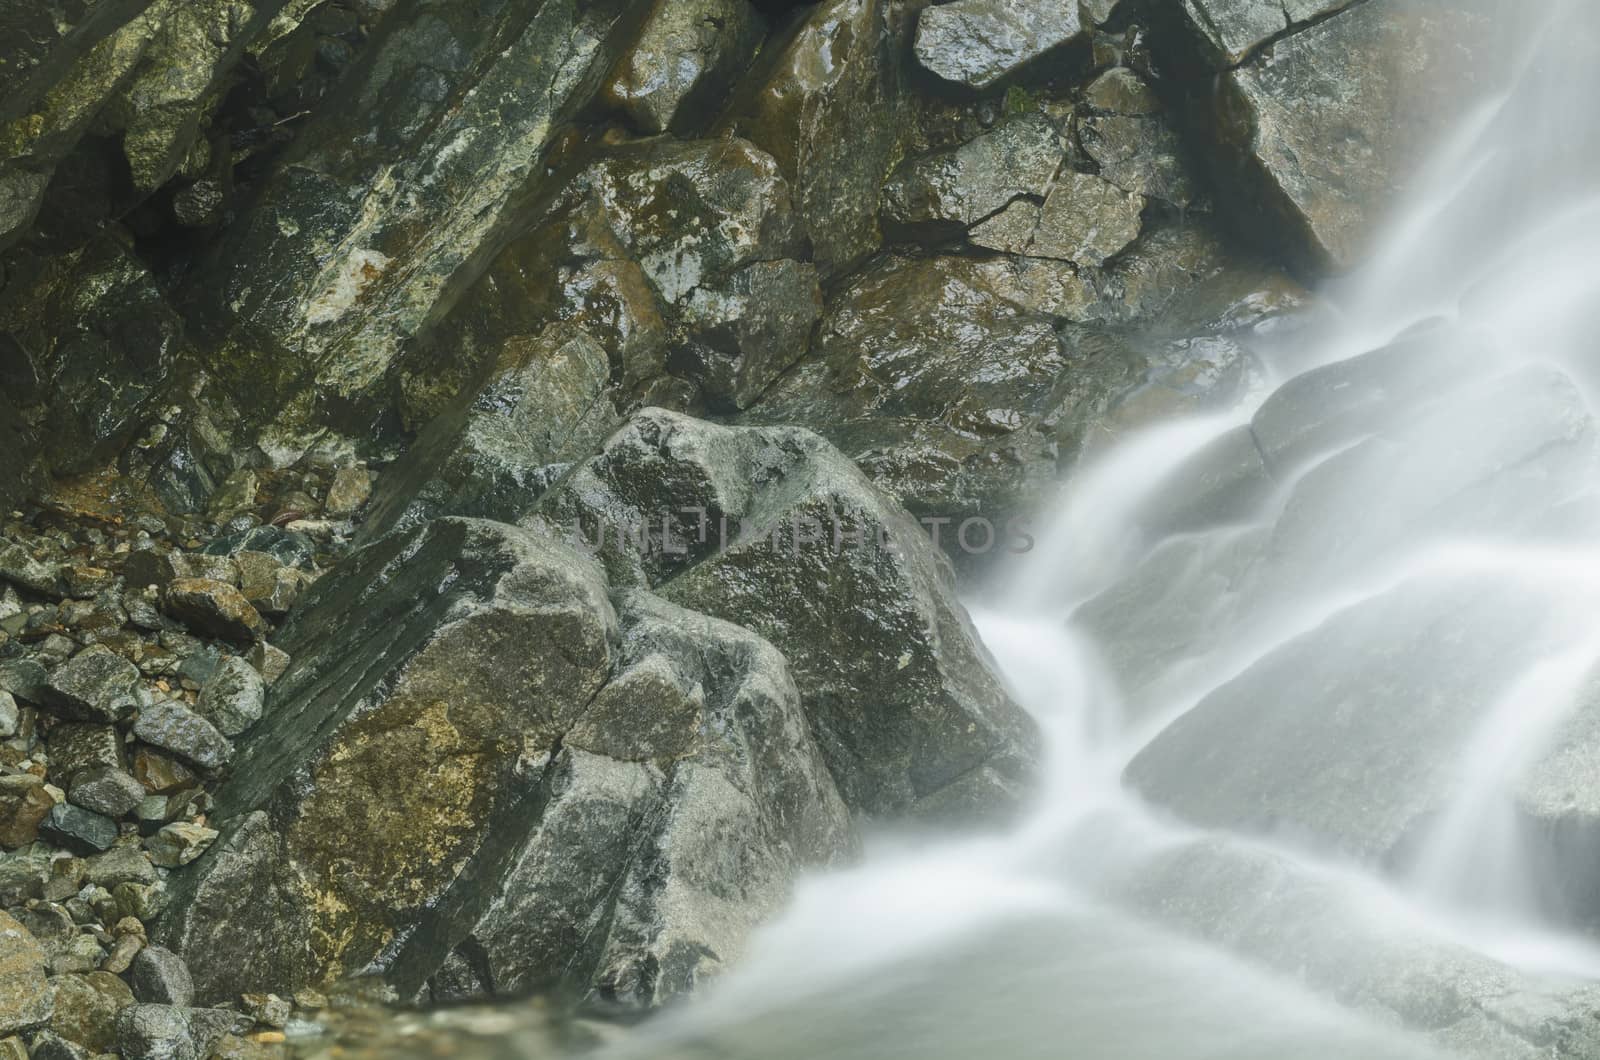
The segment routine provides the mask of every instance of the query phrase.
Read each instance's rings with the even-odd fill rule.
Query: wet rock
[[[127,1060],[205,1060],[215,1046],[232,1027],[236,1015],[221,1009],[185,1009],[174,1006],[153,1004],[135,1004],[122,1011],[117,1020],[117,1051]]]
[[[71,153],[105,107],[129,81],[172,6],[160,1],[141,11],[126,3],[109,5],[122,8],[121,16],[109,13],[101,19],[102,29],[55,51],[53,76],[16,85],[16,95],[8,90],[5,111],[0,114],[0,143],[4,144],[4,161],[0,163],[0,251],[10,246],[22,236],[35,217],[55,167]],[[60,36],[61,22],[42,30],[44,39]],[[24,48],[35,46],[40,37],[33,35]],[[43,16],[37,21],[48,24],[54,20]]]
[[[768,44],[766,60],[752,79],[749,102],[740,109],[735,121],[740,133],[775,158],[794,190],[795,206],[814,247],[814,260],[823,279],[842,273],[876,249],[880,240],[877,218],[884,179],[898,161],[908,129],[903,114],[903,77],[889,24],[889,5],[879,0],[825,0],[809,12],[786,39]]]
[[[215,556],[235,556],[246,551],[263,553],[274,558],[282,565],[304,570],[312,570],[316,550],[314,542],[305,535],[274,526],[260,526],[238,533],[216,538],[201,549],[203,554]]]
[[[225,199],[224,190],[218,181],[210,179],[201,179],[184,188],[174,195],[172,204],[174,217],[181,226],[193,228],[203,228],[211,226],[221,219],[222,209]]]
[[[1027,201],[1015,202],[1000,213],[972,229],[969,238],[976,245],[1018,255],[1070,261],[1083,266],[1099,266],[1134,242],[1140,232],[1144,200],[1095,175],[1074,172],[1064,176],[1052,188],[1041,206]]]
[[[63,589],[60,567],[37,559],[20,543],[0,540],[0,579],[40,595],[60,598]]]
[[[46,789],[43,780],[30,774],[0,776],[0,847],[13,850],[29,845],[37,838],[40,825],[55,806],[55,801]]]
[[[467,391],[423,431],[406,455],[380,478],[360,542],[371,541],[394,529],[409,529],[443,514],[513,520],[531,506],[555,471],[550,465],[572,462],[591,451],[614,426],[616,413],[607,394],[609,379],[606,352],[584,331],[554,324],[537,337],[511,340],[486,380]]]
[[[275,994],[266,993],[244,994],[241,999],[247,1013],[260,1025],[281,1029],[286,1025],[292,1012],[292,1005],[290,1001]]]
[[[945,80],[980,90],[995,84],[1051,50],[1065,44],[1084,33],[1076,3],[1038,4],[1022,0],[958,0],[924,9],[918,21],[914,49],[917,60],[926,69]]]
[[[0,691],[0,739],[6,739],[14,736],[17,732],[21,723],[20,709],[11,693],[7,691]]]
[[[1003,526],[1056,478],[1057,435],[1068,435],[1084,418],[1075,407],[1105,402],[1135,384],[1141,367],[1136,357],[1108,349],[1065,346],[1058,338],[1055,311],[1083,312],[1095,296],[1069,263],[1022,263],[945,256],[919,259],[891,257],[863,271],[836,295],[818,330],[817,349],[740,420],[752,424],[812,423],[918,517],[953,520],[945,529],[946,542],[960,559],[960,543],[953,541],[962,521],[976,516],[990,520],[1001,539],[985,553],[997,555],[1020,544]]]
[[[130,840],[112,847],[104,853],[88,858],[86,864],[86,878],[90,885],[112,890],[124,884],[150,884],[158,878],[147,856],[135,841]]]
[[[242,657],[228,657],[222,661],[202,689],[196,705],[197,712],[209,720],[224,736],[235,737],[245,732],[261,719],[265,696],[265,686],[261,675]]]
[[[713,404],[743,408],[755,400],[808,345],[812,328],[823,307],[814,267],[808,263],[788,260],[752,263],[719,283],[699,286],[687,300],[682,313],[690,338],[670,355],[669,366],[677,376],[696,383]]]
[[[51,443],[42,450],[51,471],[62,476],[102,467],[159,406],[175,367],[192,352],[185,339],[185,321],[170,307],[154,277],[134,252],[132,235],[110,224],[85,245],[52,258],[24,254],[12,266],[0,295],[0,332],[9,332],[21,347],[28,374],[40,384],[14,393],[17,403],[28,408]]]
[[[122,770],[111,767],[100,766],[81,771],[73,777],[68,794],[69,801],[78,806],[113,819],[120,818],[132,812],[145,796],[145,789],[135,778]]]
[[[1288,231],[1290,238],[1277,237],[1306,269],[1345,270],[1362,258],[1378,219],[1386,216],[1401,181],[1418,162],[1435,129],[1473,101],[1471,72],[1485,68],[1489,49],[1467,44],[1484,36],[1479,20],[1470,12],[1455,14],[1387,3],[1357,5],[1282,40],[1267,53],[1224,75],[1214,101],[1220,185],[1236,208],[1260,225]],[[1278,10],[1275,5],[1247,5],[1253,8]]]
[[[48,1027],[53,1033],[93,1054],[110,1053],[116,1046],[116,1025],[119,1012],[135,1002],[130,988],[113,974],[106,972],[90,972],[57,976],[50,981],[55,993],[55,1009]]]
[[[207,719],[175,701],[160,701],[142,709],[132,728],[133,734],[146,744],[170,752],[203,769],[217,769],[232,759],[233,746]]]
[[[323,515],[332,518],[347,518],[357,513],[366,503],[371,494],[371,474],[363,468],[340,468],[335,473],[323,503]]]
[[[855,848],[847,814],[813,742],[787,667],[772,646],[743,629],[684,610],[637,590],[618,598],[622,625],[620,667],[546,767],[540,794],[515,846],[503,854],[496,887],[445,909],[437,929],[414,942],[401,964],[437,969],[452,952],[473,952],[496,992],[511,996],[563,983],[621,1003],[652,1007],[687,992],[735,959],[752,927],[781,907],[798,872],[834,861]]]
[[[570,724],[607,677],[615,619],[598,575],[577,554],[529,533],[486,521],[443,519],[365,548],[321,581],[281,634],[297,663],[275,687],[269,716],[247,736],[229,779],[217,792],[217,816],[228,823],[217,846],[199,862],[159,939],[187,959],[203,1000],[252,990],[292,988],[321,975],[366,967],[400,937],[427,922],[486,842],[512,828],[538,778],[528,770]],[[271,800],[278,824],[263,835],[248,814]],[[262,877],[240,886],[241,864]],[[231,916],[216,920],[219,903]]]
[[[565,260],[574,254],[593,261],[636,260],[661,315],[661,346],[633,343],[629,351],[647,363],[617,365],[624,382],[647,379],[665,369],[700,386],[713,404],[744,404],[801,352],[820,303],[813,265],[798,260],[805,255],[804,238],[789,187],[774,159],[745,140],[727,138],[683,143],[663,139],[615,148],[579,176],[550,222],[532,237]],[[597,294],[590,283],[566,283],[552,298],[561,316],[571,318]],[[611,350],[615,365],[623,350]]]
[[[216,830],[188,822],[180,822],[165,826],[155,835],[145,841],[145,845],[153,864],[158,867],[177,868],[191,863],[203,854],[219,836]]]
[[[147,791],[156,794],[172,794],[196,784],[197,777],[188,767],[170,757],[156,753],[146,748],[140,748],[133,753],[132,772]]]
[[[261,676],[264,683],[270,686],[276,682],[286,671],[291,661],[287,653],[264,641],[259,641],[252,647],[249,657],[250,663]]]
[[[138,699],[136,692],[140,678],[138,668],[108,648],[95,645],[81,651],[51,673],[45,705],[70,720],[113,722],[136,707]]]
[[[45,953],[24,928],[8,914],[0,911],[0,1034],[8,1035],[40,1025],[50,1018],[53,1010],[53,995],[45,981]]]
[[[659,410],[645,410],[541,503],[538,514],[561,531],[579,530],[590,548],[597,544],[615,583],[657,585],[674,602],[745,626],[772,641],[788,658],[819,745],[847,803],[866,814],[949,813],[1002,809],[1015,798],[1031,757],[1032,725],[1002,692],[954,594],[949,567],[919,526],[825,441],[807,431],[781,428],[722,428]],[[643,526],[645,548],[638,548],[628,529]]]
[[[146,946],[135,958],[132,964],[130,980],[134,995],[138,1001],[184,1007],[192,1006],[194,999],[194,985],[186,964],[175,954],[161,946]]]
[[[680,135],[697,131],[706,123],[710,109],[722,100],[734,80],[752,60],[764,34],[763,20],[749,0],[657,0],[645,21],[637,43],[623,59],[604,90],[604,97],[626,115],[633,126],[646,133],[674,132]]]
[[[1219,69],[1238,65],[1264,44],[1284,34],[1292,27],[1351,6],[1354,0],[1288,0],[1285,4],[1260,0],[1182,0],[1180,10],[1193,36],[1201,45],[1201,53],[1211,65]]]
[[[547,0],[492,11],[401,7],[390,17],[371,51],[300,133],[292,158],[274,171],[257,203],[241,217],[208,282],[215,308],[294,357],[278,378],[310,378],[338,395],[353,396],[378,381],[405,342],[434,320],[484,269],[505,240],[546,167],[529,162],[543,156],[552,132],[589,101],[626,42],[643,3],[613,0],[583,7]],[[315,411],[308,396],[262,440],[267,449],[287,463],[315,437]]]
[[[235,641],[251,641],[266,630],[265,621],[237,588],[222,581],[197,578],[179,578],[170,583],[163,592],[162,605],[169,615],[203,633]]]
[[[54,806],[39,826],[39,834],[48,841],[80,854],[93,854],[109,849],[116,841],[119,833],[116,822],[107,817],[67,803],[61,803]]]
[[[909,160],[896,170],[884,191],[884,217],[902,224],[954,223],[966,228],[1000,211],[1014,200],[1026,196],[1044,199],[1065,155],[1060,135],[1044,115],[1032,114],[1010,120],[956,148]]]
[[[46,742],[54,776],[70,783],[80,771],[96,767],[119,768],[122,763],[122,741],[116,728],[110,725],[88,723],[58,724],[50,730]]]
[[[260,614],[279,619],[290,610],[310,581],[310,577],[300,570],[280,564],[276,558],[265,553],[242,551],[234,558],[240,572],[240,588],[246,599]]]
[[[1086,89],[1086,101],[1094,111],[1079,118],[1076,133],[1084,152],[1095,162],[1100,176],[1125,191],[1168,202],[1181,208],[1191,205],[1197,194],[1176,132],[1167,122],[1154,91],[1131,70],[1116,68],[1104,74]]]
[[[12,658],[0,662],[0,688],[31,703],[42,702],[48,694],[49,674],[40,663],[33,659],[23,658]]]

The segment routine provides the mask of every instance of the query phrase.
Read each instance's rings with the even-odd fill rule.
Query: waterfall
[[[1594,421],[1600,366],[1600,193],[1595,189],[1598,8],[1502,3],[1498,17],[1529,32],[1507,38],[1505,83],[1445,134],[1365,267],[1324,292],[1331,309],[1313,329],[1257,344],[1266,386],[1229,412],[1159,424],[1121,441],[1071,476],[1034,553],[973,602],[974,617],[1013,693],[1040,721],[1050,746],[1037,804],[1013,831],[987,836],[878,838],[860,867],[811,880],[726,981],[622,1050],[653,1055],[1227,1057],[1550,1056],[1548,1028],[1596,1010],[1600,878],[1600,801],[1583,793],[1600,785],[1600,438]],[[1200,519],[1185,490],[1242,451],[1259,483]],[[1576,1030],[1559,1055],[1600,1055]]]

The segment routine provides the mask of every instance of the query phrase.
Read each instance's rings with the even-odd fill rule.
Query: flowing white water
[[[1365,269],[1327,293],[1336,310],[1322,331],[1256,350],[1273,387],[1226,415],[1154,426],[1075,474],[1026,568],[1013,572],[973,615],[1016,697],[1040,720],[1048,750],[1037,809],[1005,835],[877,842],[860,868],[804,882],[789,913],[758,936],[738,970],[705,997],[622,1046],[625,1055],[912,1057],[1265,1058],[1600,1055],[1600,1038],[1581,1028],[1600,1010],[1600,953],[1587,933],[1600,921],[1600,523],[1600,434],[1592,418],[1600,355],[1600,208],[1594,4],[1500,4],[1508,83],[1448,135]],[[1186,529],[1165,507],[1208,454],[1241,438],[1264,453],[1272,481],[1248,506]]]

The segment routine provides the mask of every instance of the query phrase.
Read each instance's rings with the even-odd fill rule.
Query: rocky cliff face
[[[555,990],[647,1008],[690,990],[728,964],[801,873],[852,857],[862,822],[995,820],[1026,799],[1038,735],[999,683],[956,595],[956,578],[1032,541],[1018,518],[1081,452],[1151,416],[1226,402],[1252,383],[1251,339],[1308,301],[1299,282],[1355,262],[1424,129],[1471,98],[1455,74],[1475,58],[1434,31],[1426,5],[1366,2],[867,0],[751,4],[750,0],[115,0],[47,5],[0,0],[0,507],[0,908],[0,966],[0,1035],[23,1033],[56,1055],[203,1056],[319,1006],[321,989],[365,975],[406,1001],[443,1002]],[[1220,457],[1206,480],[1248,490],[1252,471]],[[1202,502],[1161,518],[1204,520]]]

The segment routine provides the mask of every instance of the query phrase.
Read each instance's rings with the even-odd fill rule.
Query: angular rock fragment
[[[119,833],[115,820],[65,802],[54,806],[39,826],[40,836],[77,854],[87,855],[105,851],[115,843]]]
[[[210,721],[225,737],[239,736],[260,720],[264,708],[265,686],[261,675],[243,658],[232,656],[222,661],[203,687],[196,705],[196,711]]]
[[[137,691],[140,674],[138,668],[103,645],[94,645],[79,652],[50,675],[46,705],[70,720],[113,722],[137,706]]]
[[[1043,115],[1033,114],[1013,119],[953,149],[909,160],[896,170],[884,191],[884,217],[903,224],[948,222],[968,227],[1000,211],[1014,200],[1026,196],[1043,199],[1066,155],[1059,133]]]
[[[25,928],[6,912],[0,912],[0,1035],[8,1035],[40,1025],[49,1019],[53,1010],[53,991],[46,985],[44,952]]]
[[[490,838],[504,832],[538,783],[539,763],[608,676],[615,619],[600,580],[577,554],[500,523],[445,519],[382,540],[322,580],[280,636],[296,663],[274,688],[272,709],[244,742],[230,778],[218,792],[218,816],[234,820],[188,884],[195,890],[165,939],[189,964],[203,1000],[247,990],[292,988],[315,976],[366,967],[427,918]],[[271,865],[245,890],[274,915],[237,914],[225,925],[211,919],[211,904],[244,898],[225,894],[222,880],[261,860]],[[260,836],[247,815],[271,799],[281,825]]]
[[[944,80],[982,91],[1055,48],[1065,44],[1084,33],[1076,3],[1034,3],[1029,0],[954,0],[950,3],[924,8],[918,21],[914,49],[920,65]]]
[[[203,769],[215,769],[227,763],[232,756],[232,747],[228,740],[205,718],[175,701],[160,701],[143,708],[133,726],[133,734],[146,744],[171,752]]]
[[[168,584],[162,595],[162,605],[168,614],[202,633],[230,640],[249,642],[266,631],[266,624],[260,615],[239,590],[226,582],[200,578],[179,578]]]
[[[1129,193],[1099,176],[1073,172],[1058,180],[1040,206],[1027,201],[1014,203],[1002,212],[972,229],[969,237],[973,244],[1022,256],[1066,260],[1082,266],[1099,266],[1126,248],[1139,236],[1144,202],[1142,196]]]

